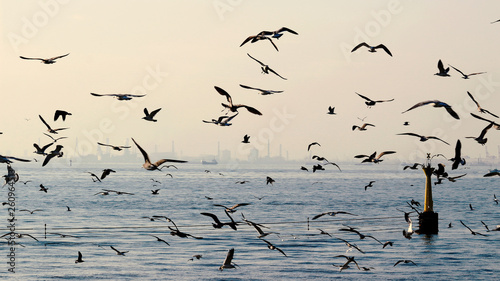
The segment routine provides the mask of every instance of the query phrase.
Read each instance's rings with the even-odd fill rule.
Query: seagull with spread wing
[[[376,46],[371,46],[364,42],[363,42],[361,43],[360,43],[356,46],[353,48],[351,52],[353,52],[360,48],[360,47],[364,47],[363,46],[368,48],[368,51],[373,53],[377,51],[377,49],[381,49],[383,50],[392,57],[392,54],[386,46],[382,44],[380,44]]]
[[[424,142],[430,139],[433,139],[441,141],[446,144],[449,145],[449,143],[437,137],[433,136],[425,136],[414,133],[400,133],[396,135],[406,135],[418,137],[421,142]]]
[[[261,66],[262,73],[267,74],[270,72],[285,80],[287,80],[287,79],[283,77],[276,72],[272,69],[266,64],[265,64],[251,56],[251,55],[247,53],[248,56],[260,64]]]
[[[142,95],[124,94],[102,94],[90,93],[91,95],[100,97],[105,96],[111,96],[116,98],[119,100],[130,100],[134,97],[143,97],[146,95]]]
[[[387,102],[393,101],[395,99],[385,100],[376,100],[378,101],[371,100],[371,99],[356,92],[356,94],[360,96],[362,98],[366,100],[365,104],[366,104],[368,108],[369,108],[375,105],[376,103]]]
[[[447,112],[454,118],[458,120],[459,119],[460,119],[458,115],[452,108],[452,107],[444,102],[437,100],[430,100],[426,101],[420,102],[411,107],[407,110],[401,113],[404,113],[416,108],[429,104],[433,104],[433,107],[439,108],[444,107]]]
[[[45,121],[41,115],[39,115],[39,117],[40,119],[47,128],[47,130],[48,132],[53,134],[57,134],[57,131],[68,129],[69,128],[62,128],[52,129],[49,124]]]
[[[20,56],[21,59],[30,60],[41,60],[42,63],[47,64],[51,64],[55,63],[57,59],[65,57],[69,55],[69,53],[67,54],[58,56],[50,58],[32,58],[28,57]]]
[[[248,86],[240,84],[241,87],[247,89],[255,90],[259,91],[261,95],[269,95],[277,93],[282,93],[283,91],[270,90],[266,90],[258,88]]]
[[[232,99],[232,97],[223,89],[219,87],[215,86],[214,85],[215,90],[221,95],[225,96],[228,102],[228,104],[226,104],[222,103],[222,106],[228,109],[232,112],[237,112],[238,108],[242,107],[246,109],[251,113],[258,115],[262,115],[262,113],[256,109],[252,107],[246,105],[238,104],[233,104]]]
[[[456,68],[451,65],[448,66],[452,67],[455,70],[461,74],[463,79],[469,79],[469,76],[477,75],[479,74],[483,74],[487,72],[479,72],[467,74],[464,74],[463,72]]]
[[[486,113],[491,115],[497,118],[499,118],[500,117],[496,115],[487,110],[482,108],[472,95],[471,93],[467,91],[468,96],[469,96],[476,105],[477,106],[477,110],[481,113]]]
[[[143,148],[138,145],[136,141],[132,138],[132,140],[140,151],[143,156],[145,163],[144,162],[143,167],[147,170],[160,170],[158,167],[162,164],[166,162],[184,163],[188,162],[183,160],[167,159],[161,159],[157,161],[154,163],[151,162],[149,157],[147,153]]]

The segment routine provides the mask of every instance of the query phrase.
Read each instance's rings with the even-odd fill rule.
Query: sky
[[[57,135],[69,137],[60,141],[68,158],[97,153],[97,141],[123,146],[132,136],[146,151],[170,152],[174,143],[177,156],[192,157],[217,154],[217,146],[229,150],[233,158],[246,159],[252,147],[258,149],[261,156],[267,155],[268,142],[272,156],[277,156],[281,147],[283,156],[293,159],[305,159],[316,153],[332,161],[353,161],[354,155],[393,150],[396,154],[385,157],[406,162],[423,162],[427,153],[442,153],[451,159],[457,139],[461,140],[463,154],[472,157],[485,157],[485,151],[498,156],[499,131],[489,130],[487,144],[482,146],[466,136],[477,137],[487,123],[470,117],[470,111],[478,114],[466,91],[471,92],[483,107],[500,115],[500,71],[499,67],[500,23],[490,23],[500,18],[500,1],[258,1],[236,0],[176,1],[76,1],[66,0],[4,1],[0,2],[0,63],[2,110],[0,114],[0,154],[19,157],[32,157],[33,143],[48,144],[51,140],[42,134],[47,130],[37,116],[42,115],[53,128],[69,127]],[[214,90],[216,85],[231,94],[234,102],[256,107],[263,115],[258,117],[241,108],[231,127],[223,127],[201,122],[225,115],[221,104],[226,99]],[[243,40],[264,30],[276,30],[286,26],[299,34],[285,33],[279,40],[273,39],[279,52],[266,40],[240,46]],[[444,109],[427,105],[402,114],[406,110],[418,102],[435,99],[448,103],[459,113],[460,120],[451,119]],[[486,71],[465,81],[453,68],[448,78],[435,76],[439,59],[467,73]],[[365,47],[351,53],[352,48],[360,42],[376,45],[383,43],[393,53],[392,57],[381,51],[370,53]],[[129,101],[119,101],[111,97],[94,97],[91,92],[105,94],[118,93],[147,94]],[[416,137],[395,135],[406,132],[438,136],[452,145],[437,141],[420,142]],[[50,66],[33,60],[23,60],[18,56],[47,58],[71,53]],[[287,80],[261,72],[259,64],[248,57],[247,53],[267,64]],[[239,84],[284,92],[266,96],[241,88]],[[142,120],[144,108],[162,110],[156,115],[157,123]],[[395,99],[368,108],[356,93],[378,100]],[[72,113],[65,121],[53,121],[54,111],[61,108]],[[376,126],[362,132],[350,130],[353,125],[363,125],[362,119]],[[251,135],[250,144],[241,144],[244,134]],[[307,147],[312,141],[322,144],[308,152]],[[326,115],[329,106],[334,106],[336,115]],[[406,120],[411,126],[402,126]]]

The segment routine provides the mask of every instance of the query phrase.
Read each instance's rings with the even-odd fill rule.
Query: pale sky
[[[484,158],[486,146],[490,154],[498,155],[500,131],[490,130],[485,148],[466,136],[477,137],[487,123],[470,117],[470,111],[478,114],[466,91],[471,92],[483,107],[500,115],[500,71],[499,67],[500,23],[489,23],[500,18],[500,1],[284,1],[213,0],[201,1],[72,1],[68,0],[2,1],[0,59],[2,110],[0,114],[0,154],[20,157],[33,156],[33,143],[49,144],[45,126],[38,118],[39,113],[53,128],[70,127],[58,135],[69,137],[61,142],[67,157],[97,152],[97,141],[121,145],[131,136],[147,150],[169,151],[174,140],[176,152],[186,156],[217,154],[217,142],[235,158],[246,159],[251,146],[259,149],[261,155],[267,155],[267,143],[269,139],[272,156],[277,156],[280,144],[291,159],[308,158],[307,145],[315,141],[321,143],[313,152],[332,161],[352,161],[354,155],[393,150],[398,153],[389,157],[406,162],[423,161],[424,153],[442,153],[452,158],[456,140],[461,139],[464,155]],[[213,89],[217,85],[231,94],[234,101],[257,108],[264,115],[256,116],[242,109],[229,128],[201,122],[223,115],[221,103],[226,100]],[[279,40],[274,39],[278,52],[265,40],[239,47],[243,40],[264,30],[276,30],[284,26],[296,31],[298,35],[285,33]],[[451,104],[461,117],[458,121],[451,118],[444,109],[427,105],[402,114],[406,110],[418,102],[435,99]],[[466,73],[486,71],[465,81],[453,68],[449,73],[451,77],[435,77],[439,58],[447,66],[451,64]],[[90,92],[148,94],[129,101],[118,101],[111,97],[93,97]],[[352,47],[364,41],[372,45],[384,44],[391,50],[393,58],[382,51],[370,54],[365,47],[350,53]],[[395,135],[405,132],[437,136],[449,142],[451,146],[432,140],[422,143],[414,137]],[[49,58],[67,53],[71,54],[49,66],[32,60],[21,60],[19,56]],[[267,64],[288,80],[283,80],[272,74],[262,74],[259,65],[248,57],[247,53]],[[239,84],[260,88],[285,91],[280,94],[263,96],[254,91],[241,88]],[[356,92],[376,100],[395,99],[368,109]],[[156,123],[142,120],[144,106],[150,111],[161,107]],[[65,122],[52,120],[56,108],[72,112]],[[352,125],[362,125],[358,117],[376,126],[363,132],[351,130]],[[251,135],[250,145],[240,144],[244,134]],[[328,106],[335,106],[336,115],[326,115]],[[411,126],[403,126],[403,121],[409,121]],[[481,115],[497,122],[492,116]]]

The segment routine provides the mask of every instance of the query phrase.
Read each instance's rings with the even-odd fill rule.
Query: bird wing
[[[469,91],[467,91],[468,96],[471,98],[478,108],[480,108],[480,107],[479,103],[478,103]]]
[[[312,220],[315,220],[327,214],[328,213],[322,213],[320,214],[319,214],[313,217]]]
[[[143,97],[147,95],[143,94],[145,95],[140,95],[126,94],[116,94],[113,96],[123,96],[138,97]]]
[[[289,32],[293,34],[298,35],[298,33],[286,27],[283,27],[279,29],[275,32],[277,33],[281,33],[287,31],[285,32]]]
[[[281,78],[285,80],[287,80],[287,78],[285,78],[280,75],[272,69],[269,67],[268,66],[268,70],[276,75]]]
[[[258,36],[255,36],[253,35],[248,37],[241,43],[240,47],[242,46],[249,41],[257,37]]]
[[[355,93],[364,99],[368,101],[373,101],[367,97],[360,94],[356,92]]]
[[[160,108],[158,109],[157,109],[153,111],[150,113],[150,117],[152,118],[162,109]]]
[[[104,146],[114,147],[112,145],[100,143],[101,142],[97,142],[97,144]]]
[[[437,66],[440,73],[442,73],[446,72],[444,68],[443,64],[441,60],[439,60]]]
[[[223,263],[223,265],[230,265],[232,261],[234,254],[234,248],[231,248],[228,252],[226,257]]]
[[[55,60],[69,55],[69,53],[67,54],[58,56],[50,58],[49,60]]]
[[[370,46],[364,42],[363,42],[359,44],[353,48],[351,52],[354,52],[355,51],[362,46],[368,47],[369,48]]]
[[[42,60],[42,61],[45,59],[41,58],[32,58],[21,56],[20,57],[21,59],[32,60]]]
[[[146,109],[145,107],[143,111],[146,116],[146,117],[150,116],[149,111],[148,113],[147,107]]]
[[[466,76],[463,72],[456,68],[451,65],[447,64],[462,75],[462,76],[466,77],[467,75]],[[440,71],[441,73],[441,69],[440,67]],[[442,67],[442,64],[441,65]],[[439,66],[438,67],[439,69]]]
[[[45,158],[42,164],[42,166],[45,166],[52,158],[56,156],[56,154],[51,154],[53,153],[49,154],[45,157]]]
[[[461,143],[459,139],[458,138],[455,148],[454,163],[452,165],[452,170],[456,169],[460,163],[461,161]]]
[[[415,133],[400,133],[396,135],[408,135],[413,136],[420,137],[422,136]]]
[[[211,213],[201,212],[203,213],[199,213],[202,215],[211,217],[215,222],[217,224],[222,224],[216,215],[215,215]]]
[[[354,158],[362,158],[369,157],[371,156],[365,155],[355,155]]]
[[[251,113],[258,115],[262,115],[262,113],[256,109],[252,107],[244,105],[238,104],[240,105],[233,105],[234,107],[239,108],[239,107],[243,107],[249,111]]]
[[[459,119],[460,119],[458,115],[451,107],[452,106],[445,106],[446,111],[454,118],[458,120]]]
[[[374,47],[375,49],[380,48],[382,48],[385,52],[391,56],[392,56],[392,54],[386,46],[382,44],[380,44]]]
[[[232,99],[231,97],[226,91],[219,87],[215,86],[214,87],[218,93],[226,97],[227,100],[230,106],[232,106]]]
[[[140,151],[144,158],[145,162],[146,163],[151,164],[151,162],[147,153],[143,148],[138,145],[136,141],[132,138],[133,141]]]
[[[485,72],[477,72],[475,73],[471,73],[466,76],[470,76],[475,75],[487,73]]]
[[[494,123],[491,123],[485,127],[481,132],[478,138],[480,139],[484,139],[484,137],[489,129],[492,128],[493,124]]]
[[[274,43],[271,38],[267,37],[265,37],[268,41],[269,39],[269,41],[274,47],[277,51],[279,51],[277,47]]]
[[[498,115],[492,113],[489,111],[485,109],[483,109],[481,110],[485,113],[487,113],[497,118],[499,118],[499,116],[496,116]]]
[[[50,143],[42,147],[42,151],[44,151],[53,144],[55,143],[52,143],[54,142]]]
[[[256,90],[263,91],[262,89],[252,87],[240,84],[239,83],[240,87],[242,87],[243,88]]]
[[[430,139],[434,139],[439,140],[448,145],[449,145],[449,143],[437,137],[433,136],[426,136],[426,138]]]
[[[424,105],[428,105],[427,104],[439,102],[440,101],[434,100],[430,100],[426,101],[420,102],[411,107],[407,110],[401,113],[404,113],[411,110]]]
[[[380,159],[382,156],[390,154],[396,153],[396,151],[385,151],[381,153],[377,156],[376,160],[377,159]]]
[[[167,162],[184,163],[188,162],[184,160],[168,159],[161,159],[154,163],[155,166],[159,166],[164,163]]]
[[[46,122],[40,114],[39,116],[40,120],[44,123],[49,130],[53,130],[51,128]]]
[[[308,151],[309,151],[311,146],[314,145],[322,146],[318,143],[316,142],[314,142],[308,145]]]
[[[262,65],[260,66],[267,66],[265,64],[251,56],[251,55],[247,53],[248,56],[260,64]]]
[[[102,94],[90,93],[91,95],[100,97],[103,96],[112,96],[109,94]]]
[[[484,177],[488,177],[495,176],[495,175],[500,176],[500,173],[498,172],[490,172],[482,176]]]
[[[231,207],[227,209],[229,209],[233,210],[241,206],[251,205],[251,203],[239,203],[234,205]]]
[[[389,100],[380,100],[374,101],[378,103],[381,102],[389,102],[394,100],[395,99],[391,99]]]

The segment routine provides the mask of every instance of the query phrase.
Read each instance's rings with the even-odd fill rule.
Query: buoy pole
[[[419,234],[438,234],[438,214],[433,211],[432,186],[432,182],[431,177],[433,173],[434,169],[430,165],[430,154],[427,154],[427,163],[424,165],[423,170],[426,177],[425,191],[424,206],[424,211],[419,214]]]

